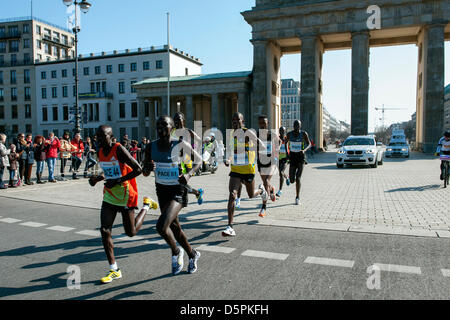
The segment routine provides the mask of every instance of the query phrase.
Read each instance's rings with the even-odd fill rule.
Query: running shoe
[[[272,202],[275,202],[276,200],[275,189],[272,185],[270,192],[270,197]]]
[[[222,232],[222,236],[226,237],[229,236],[236,236],[236,234],[234,230],[231,226],[227,226],[227,228]]]
[[[262,189],[261,197],[263,201],[267,201],[268,197],[267,193],[262,183],[261,185],[260,183],[259,188],[261,191]]]
[[[143,206],[147,206],[151,209],[152,209],[156,210],[158,207],[158,203],[152,199],[148,197],[144,197],[143,200]]]
[[[184,252],[183,248],[180,247],[179,250],[179,254],[175,256],[172,256],[172,274],[175,275],[179,274],[180,273],[182,269],[184,264],[183,257]]]
[[[265,208],[261,208],[259,215],[259,217],[260,217],[264,218],[266,215],[266,209]]]
[[[289,186],[290,184],[290,179],[288,178],[286,178],[286,185]]]
[[[300,205],[300,203],[299,198],[296,198],[295,201],[295,205]]]
[[[241,199],[240,198],[236,198],[235,202],[235,206],[236,208],[240,208],[240,201]]]
[[[281,197],[282,193],[282,190],[279,190],[276,194],[277,197]]]
[[[189,259],[188,272],[189,273],[191,274],[196,272],[197,270],[197,265],[198,259],[199,259],[201,255],[200,252],[196,251],[195,250],[195,254],[194,258],[191,258]]]
[[[201,205],[203,202],[203,198],[204,190],[202,189],[198,189],[199,193],[199,195],[197,197],[198,204]]]
[[[109,283],[113,281],[114,279],[118,279],[122,278],[122,274],[120,269],[116,270],[111,269],[109,273],[105,277],[101,278],[101,282],[104,283]]]

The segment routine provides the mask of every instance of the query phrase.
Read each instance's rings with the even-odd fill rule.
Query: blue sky
[[[88,14],[82,16],[82,31],[79,35],[79,53],[96,52],[162,45],[166,43],[166,12],[170,12],[171,20],[171,45],[200,58],[204,64],[203,72],[208,73],[251,70],[253,57],[252,46],[249,40],[251,36],[251,29],[239,12],[251,9],[256,0],[197,0],[193,1],[177,0],[154,1],[144,0],[123,1],[115,0],[90,0],[92,7]],[[373,109],[383,105],[387,108],[404,108],[408,110],[386,111],[386,123],[409,120],[411,115],[415,111],[417,67],[417,48],[413,45],[391,47],[371,48],[370,64],[369,121],[369,129],[380,123],[381,112]],[[351,50],[327,51],[324,56],[323,76],[324,90],[322,100],[325,107],[340,120],[350,121],[351,86]],[[65,27],[67,19],[66,9],[61,0],[33,0],[33,15],[40,18]],[[0,18],[5,18],[31,15],[30,0],[0,1]],[[281,66],[282,77],[300,80],[300,54],[283,56]],[[450,83],[450,42],[445,43],[445,84]]]

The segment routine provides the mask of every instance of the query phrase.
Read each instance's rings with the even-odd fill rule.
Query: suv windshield
[[[406,146],[408,145],[402,142],[393,142],[388,145],[390,146]]]
[[[375,141],[374,139],[366,138],[355,138],[351,139],[347,139],[344,143],[344,146],[352,146],[369,145],[375,145]]]

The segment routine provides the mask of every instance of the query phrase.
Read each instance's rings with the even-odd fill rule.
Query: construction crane
[[[379,119],[382,121],[382,126],[384,129],[385,125],[385,110],[406,110],[409,108],[385,108],[383,103],[383,105],[382,108],[379,108],[375,107],[376,112],[377,111],[381,110],[382,112],[382,118]]]

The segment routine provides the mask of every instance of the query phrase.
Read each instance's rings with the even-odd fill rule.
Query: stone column
[[[422,56],[418,55],[422,60],[419,64],[419,70],[421,77],[418,82],[418,92],[423,93],[418,97],[417,114],[417,127],[422,126],[419,130],[415,129],[419,134],[418,141],[422,146],[423,152],[428,153],[434,152],[437,142],[442,135],[444,127],[444,31],[445,25],[436,24],[423,27],[419,39],[423,40],[421,44],[422,50]],[[422,64],[422,72],[420,72],[420,64]]]
[[[145,99],[143,98],[138,98],[138,133],[139,137],[142,137],[147,135],[147,132],[145,120],[145,104],[146,106]]]
[[[187,95],[186,97],[185,95],[186,107],[186,126],[189,128],[193,129],[194,125],[194,113],[193,100],[193,96],[191,95]]]
[[[268,47],[268,41],[264,40],[252,40],[254,57],[253,58],[253,73],[252,90],[251,109],[248,120],[246,118],[246,126],[250,128],[256,125],[258,116],[261,113],[266,113],[266,109],[269,103],[268,99],[269,99],[271,88],[268,87],[268,65],[267,67],[268,59],[267,55]]]
[[[244,115],[245,120],[246,119],[249,118],[248,109],[248,96],[247,92],[238,92],[238,112],[239,112]]]
[[[169,110],[167,109],[168,105],[168,100],[167,95],[161,97],[161,103],[159,112],[158,116],[165,115],[168,111],[170,114],[170,107]],[[169,116],[171,115],[169,114],[168,114]]]
[[[321,102],[322,85],[321,76],[322,67],[323,45],[319,37],[315,36],[309,36],[307,37],[301,37],[302,44],[301,47],[301,80],[300,103],[300,119],[302,123],[302,129],[308,133],[310,138],[314,140],[317,148],[321,148],[322,144],[323,136],[321,120],[322,107]]]
[[[149,100],[149,127],[148,134],[150,139],[152,139],[152,140],[156,138],[155,131],[156,133],[155,126],[156,128],[156,123],[155,110],[157,106],[157,99],[153,98],[152,98],[150,99]]]
[[[351,134],[356,135],[368,135],[368,112],[369,70],[369,56],[370,52],[369,45],[369,33],[367,32],[352,33],[352,86],[351,109]]]
[[[213,93],[215,94],[211,94],[211,127],[219,127],[220,122],[219,119],[219,98],[217,93]]]

